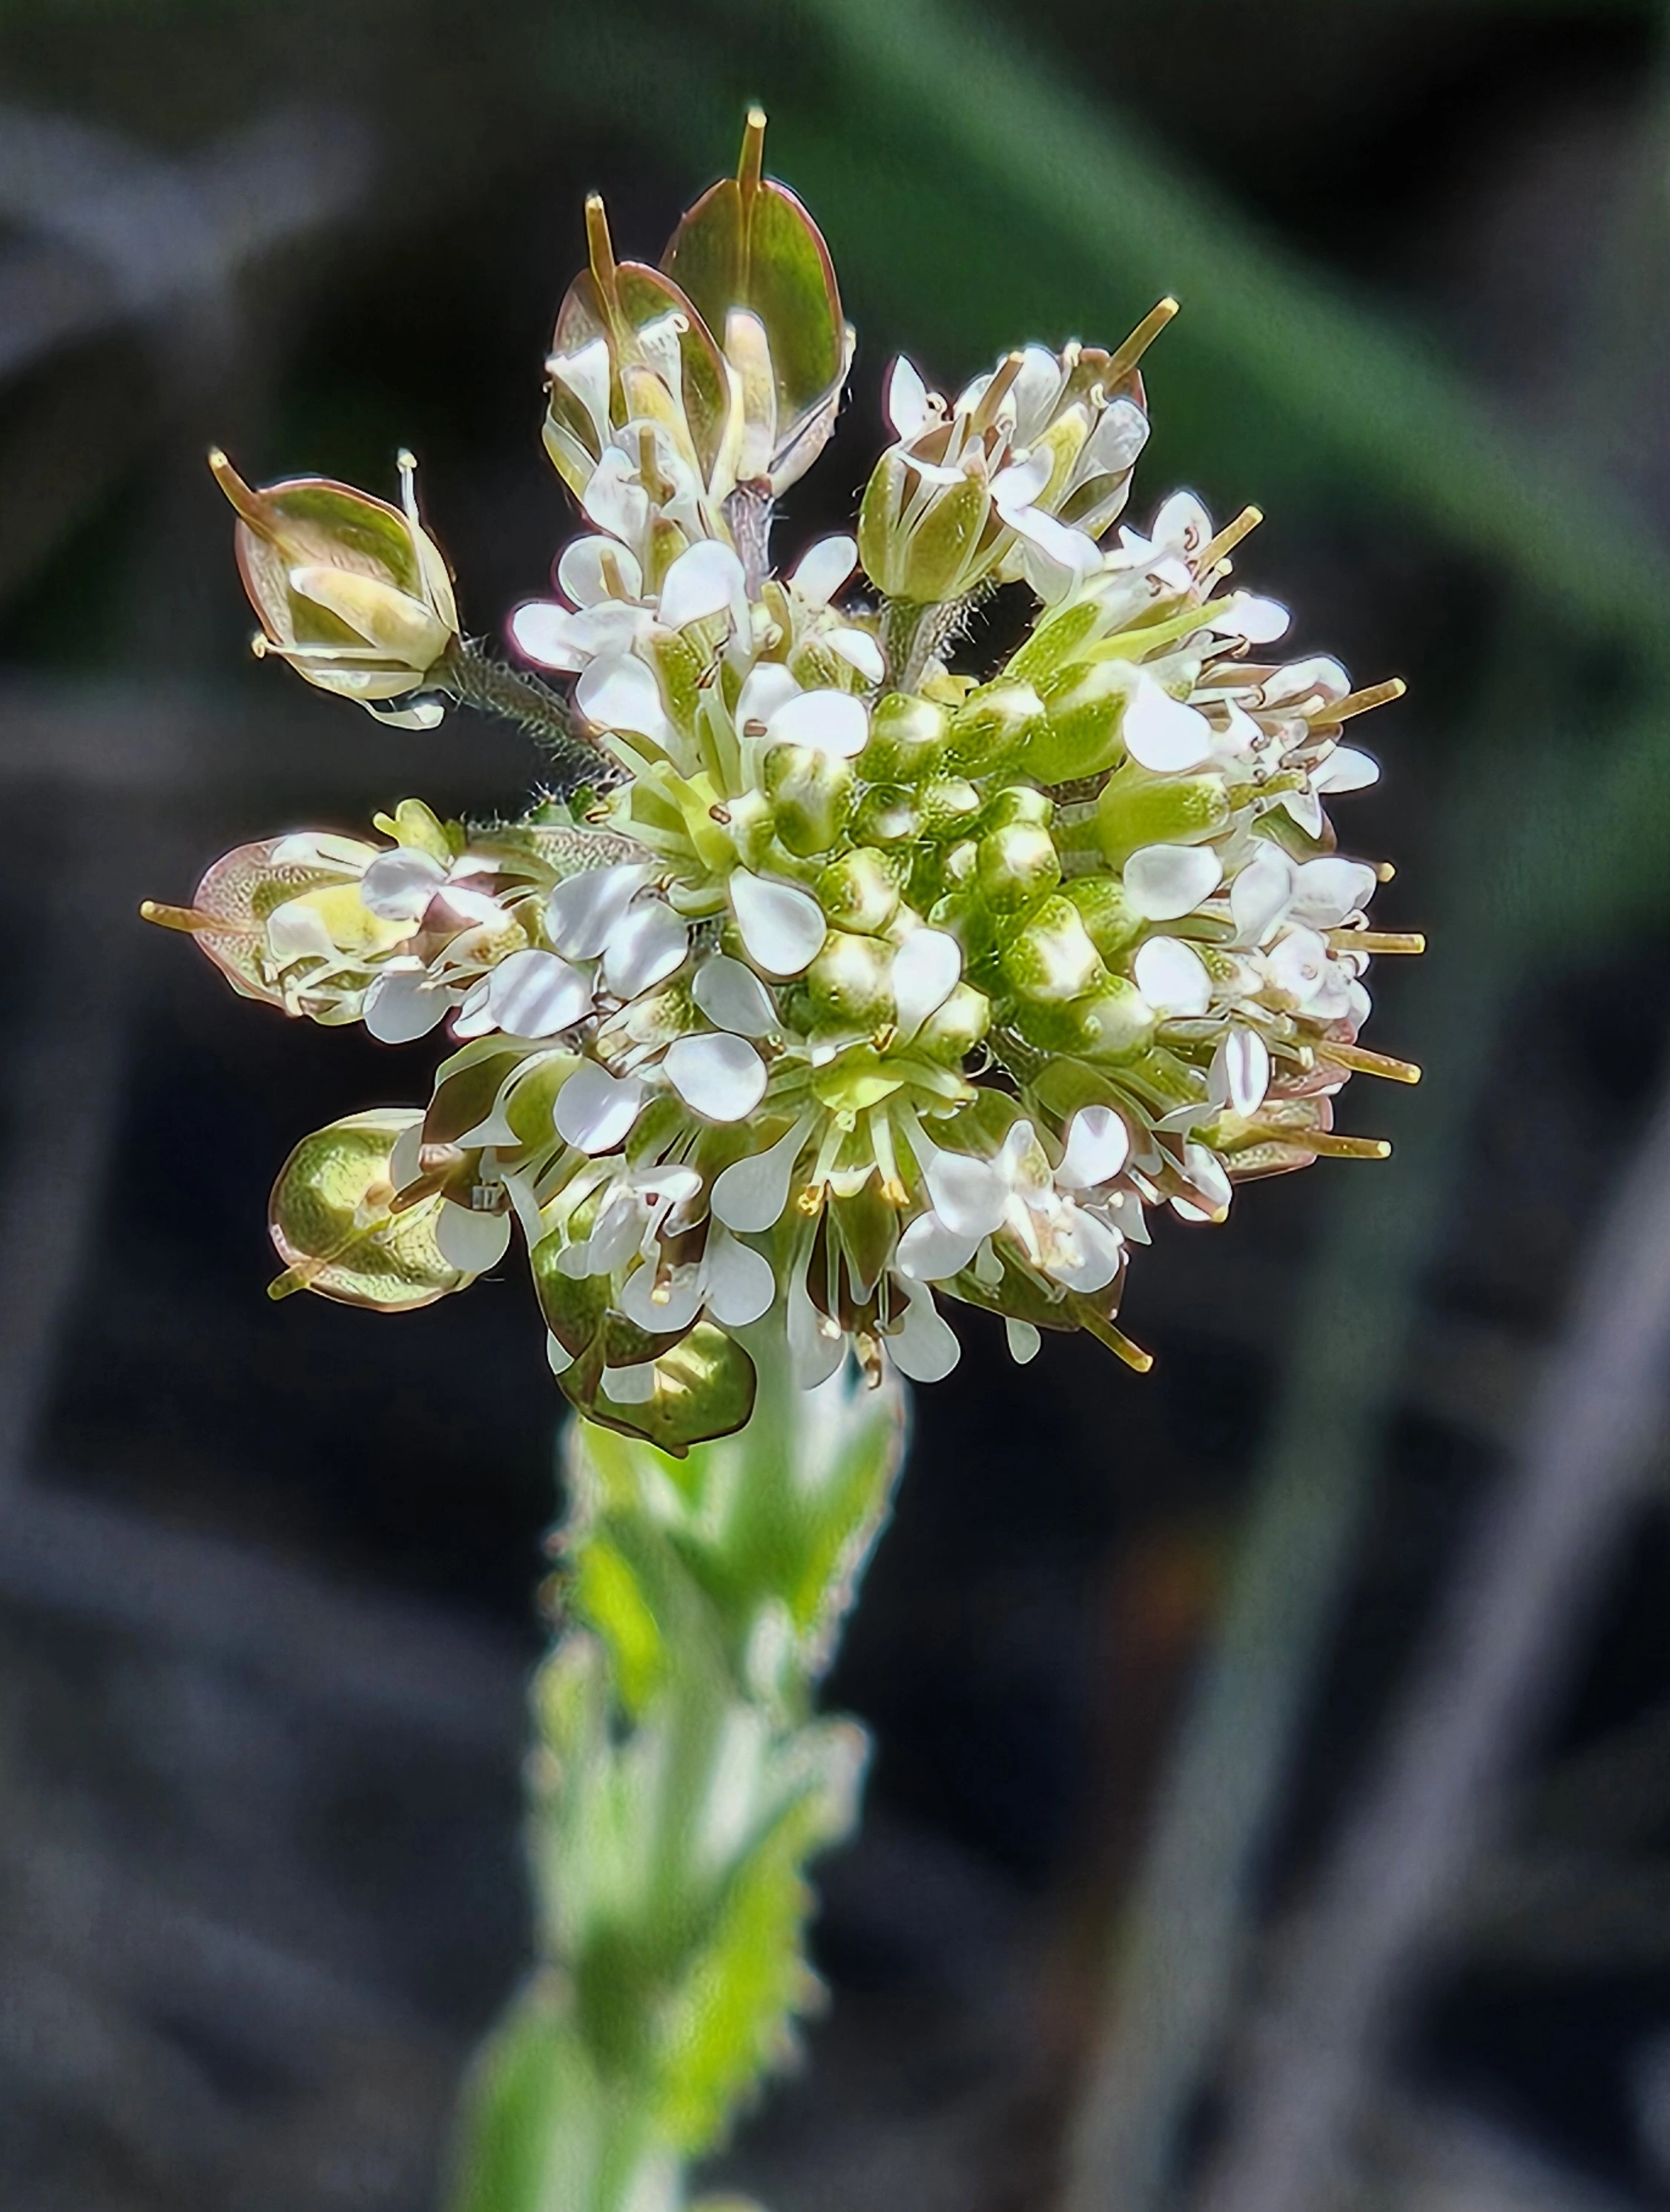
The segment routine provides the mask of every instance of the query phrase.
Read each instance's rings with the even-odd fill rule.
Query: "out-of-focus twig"
[[[1203,2197],[1204,2212],[1305,2212],[1333,2177],[1370,2065],[1418,1972],[1441,1917],[1500,1815],[1503,1782],[1532,1723],[1559,1677],[1607,1561],[1642,1490],[1666,1405],[1666,1369],[1670,1361],[1670,1096],[1664,1100],[1616,1197],[1582,1280],[1567,1341],[1551,1364],[1530,1416],[1523,1458],[1485,1512],[1394,1733],[1382,1771],[1365,1793],[1305,1917],[1235,2094],[1230,2138]]]

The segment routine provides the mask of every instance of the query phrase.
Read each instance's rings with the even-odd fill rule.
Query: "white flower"
[[[1212,983],[1209,970],[1192,946],[1179,939],[1159,935],[1145,942],[1136,954],[1133,971],[1138,990],[1158,1014],[1192,1018],[1205,1014],[1211,1002]]]
[[[1260,840],[1252,856],[1230,884],[1230,906],[1239,944],[1254,947],[1268,942],[1284,923],[1292,921],[1318,930],[1342,926],[1364,910],[1377,885],[1373,868],[1333,854],[1297,864],[1269,840]]]
[[[560,1137],[580,1151],[593,1156],[612,1151],[623,1143],[635,1122],[646,1094],[644,1084],[636,1076],[616,1077],[600,1066],[587,1060],[574,1069],[559,1090],[554,1109],[554,1124]]]
[[[652,1334],[682,1332],[693,1325],[705,1308],[722,1325],[741,1328],[762,1318],[775,1300],[775,1273],[765,1258],[716,1225],[710,1230],[700,1260],[667,1267],[652,1251],[628,1277],[616,1302],[625,1316]]]
[[[1218,885],[1223,873],[1218,856],[1209,847],[1164,845],[1145,848],[1129,855],[1123,870],[1124,886],[1138,912],[1149,921],[1175,921],[1197,909]]]
[[[898,1266],[908,1277],[924,1281],[945,1280],[975,1264],[990,1237],[1002,1232],[1016,1245],[1034,1271],[1075,1291],[1091,1292],[1114,1281],[1122,1260],[1122,1237],[1097,1210],[1077,1203],[1076,1193],[1110,1182],[1124,1164],[1128,1137],[1119,1118],[1108,1109],[1085,1109],[1070,1124],[1063,1162],[1053,1174],[1029,1120],[1013,1125],[1000,1152],[988,1161],[936,1148],[924,1169],[932,1206],[907,1227],[898,1246]]]
[[[832,759],[852,759],[863,750],[869,736],[869,714],[865,704],[852,694],[827,689],[811,691],[797,691],[770,711],[766,720],[766,742],[771,744],[787,743],[801,745]]]
[[[725,1124],[742,1121],[753,1112],[765,1093],[767,1068],[752,1044],[742,1036],[718,1031],[680,1037],[667,1048],[661,1065],[672,1088],[687,1105],[707,1120]]]

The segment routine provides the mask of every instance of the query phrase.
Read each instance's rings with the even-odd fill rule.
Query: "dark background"
[[[1018,0],[256,4],[16,0],[0,9],[0,757],[9,1047],[0,1097],[0,2201],[9,2212],[415,2212],[428,2205],[456,2075],[525,1956],[517,1770],[559,1406],[519,1271],[408,1318],[266,1297],[265,1189],[295,1138],[342,1112],[427,1095],[427,1064],[237,1001],[188,945],[138,926],[139,897],[179,898],[231,843],[303,824],[349,829],[405,793],[485,811],[531,778],[520,743],[460,713],[430,736],[396,736],[249,659],[226,513],[200,459],[212,436],[256,479],[316,469],[387,493],[404,442],[477,630],[540,588],[572,520],[538,448],[542,356],[596,186],[622,248],[652,258],[692,192],[730,162],[746,99],[771,108],[768,159],[824,222],[860,344],[841,431],[779,525],[782,550],[846,518],[879,440],[878,380],[899,347],[950,386],[1021,339],[1115,341],[1163,290],[1185,306],[1148,364],[1155,423],[1132,519],[1177,483],[1268,514],[1242,567],[1301,611],[1295,638],[1412,690],[1371,726],[1386,781],[1343,810],[1348,846],[1400,866],[1375,914],[1434,936],[1427,962],[1381,966],[1372,1043],[1429,1064],[1418,1091],[1352,1085],[1345,1126],[1397,1139],[1397,1157],[1248,1188],[1220,1231],[1162,1224],[1122,1316],[1158,1362],[1146,1380],[1068,1340],[1019,1373],[978,1316],[956,1376],[918,1397],[909,1475],[829,1692],[878,1737],[864,1836],[825,1869],[818,1948],[835,2003],[724,2169],[780,2212],[1158,2212],[1207,2188],[1242,2212],[1250,2121],[1322,2074],[1354,2020],[1354,2094],[1305,2176],[1318,2201],[1479,2212],[1640,2205],[1670,2192],[1670,1536],[1659,1479],[1660,1353],[1622,1472],[1585,1462],[1618,1398],[1589,1354],[1620,1337],[1602,1225],[1655,1107],[1669,1024],[1670,129],[1659,13],[1646,6],[1401,0]],[[1480,1714],[1488,1759],[1459,1774],[1420,1716]],[[1535,1483],[1584,1538],[1536,1553]],[[1509,1615],[1519,1559],[1541,1575],[1530,1636]],[[1364,1826],[1389,1866],[1351,1878]]]

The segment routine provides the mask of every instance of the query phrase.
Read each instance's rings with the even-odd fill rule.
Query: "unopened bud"
[[[1020,754],[1044,727],[1044,704],[1030,684],[1002,682],[975,691],[955,715],[950,725],[949,757],[952,763],[969,773],[985,775]]]
[[[1120,879],[1106,874],[1076,878],[1065,885],[1065,894],[1077,908],[1098,951],[1110,963],[1118,960],[1140,937],[1149,924],[1142,913],[1137,908]]]
[[[1157,1017],[1132,982],[1114,975],[1078,998],[1064,1003],[1025,1002],[1017,1009],[1017,1024],[1029,1042],[1048,1051],[1066,1054],[1098,1064],[1120,1064],[1148,1049],[1156,1030]]]
[[[906,452],[896,447],[882,455],[867,485],[859,512],[858,540],[863,568],[877,588],[890,599],[924,606],[945,603],[964,595],[982,574],[987,525],[993,513],[984,472],[959,473],[953,481],[927,487]]]
[[[1002,953],[1001,964],[1005,978],[1021,1000],[1062,1004],[1081,997],[1104,980],[1103,963],[1075,905],[1059,894],[1049,898]]]
[[[853,837],[860,844],[884,847],[914,841],[921,833],[920,816],[914,792],[899,785],[878,785],[865,793],[853,821]]]
[[[1054,804],[1047,793],[1028,784],[1017,784],[1000,789],[987,801],[982,818],[987,830],[1002,829],[1014,823],[1024,823],[1048,828],[1054,817]]]
[[[878,938],[832,929],[806,975],[814,1008],[823,1021],[867,1030],[894,1018],[895,1005],[892,981],[893,949]]]
[[[1227,825],[1232,809],[1223,778],[1209,773],[1162,778],[1131,765],[1109,781],[1098,798],[1096,817],[1096,835],[1103,856],[1116,866],[1133,852],[1155,844],[1189,844],[1206,841]]]
[[[788,851],[801,857],[827,852],[836,843],[852,807],[854,781],[849,763],[810,747],[784,743],[772,747],[764,757],[762,772],[766,791],[771,799],[777,836]]]
[[[971,782],[962,777],[940,777],[926,783],[918,793],[921,836],[938,840],[964,836],[975,825],[981,810],[981,795]]]
[[[859,769],[868,781],[914,785],[936,769],[944,756],[947,741],[949,719],[944,708],[920,696],[894,692],[883,698],[872,710],[869,740],[859,759]]]
[[[1025,911],[1057,888],[1062,876],[1060,858],[1048,830],[1035,823],[1014,823],[990,832],[979,842],[977,864],[979,888],[994,913],[1011,915]]]
[[[991,1002],[984,993],[965,981],[958,984],[940,1007],[926,1020],[918,1032],[911,1048],[944,1065],[956,1067],[985,1036],[990,1022]]]
[[[862,846],[831,862],[818,878],[816,889],[820,903],[832,922],[845,929],[874,934],[884,930],[899,909],[899,890],[881,852]]]

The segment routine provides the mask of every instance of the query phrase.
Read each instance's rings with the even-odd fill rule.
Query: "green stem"
[[[887,686],[893,690],[908,692],[916,690],[933,658],[956,633],[965,615],[967,604],[963,599],[930,604],[890,599],[883,604],[880,640],[888,670]]]
[[[802,1945],[812,1899],[803,1866],[853,1826],[866,1744],[855,1723],[814,1716],[813,1696],[888,1509],[902,1453],[902,1401],[895,1389],[867,1394],[841,1378],[810,1395],[794,1389],[780,1326],[763,1323],[750,1345],[761,1377],[756,1412],[745,1431],[674,1459],[641,1442],[576,1420],[567,1439],[570,1514],[561,1533],[565,1620],[535,1684],[530,1821],[538,1965],[481,2056],[468,2088],[457,2147],[450,2212],[669,2212],[685,2202],[685,2168],[720,2142],[740,2100],[793,2049],[794,2023],[820,1994]]]
[[[549,750],[566,793],[587,786],[599,787],[619,780],[619,767],[583,732],[568,702],[540,678],[492,655],[479,641],[458,640],[450,650],[437,680],[459,703],[513,720]]]

